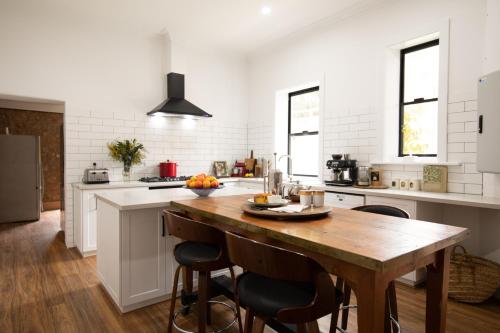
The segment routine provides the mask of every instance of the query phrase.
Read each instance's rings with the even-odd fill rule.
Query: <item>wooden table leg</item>
[[[386,293],[387,283],[375,272],[363,278],[363,283],[359,283],[354,289],[356,296],[358,308],[357,307],[358,323],[358,332],[363,333],[384,333],[385,311]]]
[[[437,252],[435,262],[433,265],[427,265],[427,281],[426,318],[426,333],[444,333],[446,329],[447,301],[448,293],[449,271],[451,248],[447,248]]]

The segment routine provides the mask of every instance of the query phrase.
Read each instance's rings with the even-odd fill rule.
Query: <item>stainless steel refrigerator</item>
[[[39,220],[41,207],[42,179],[40,145],[40,138],[36,136],[22,135],[0,135],[0,223],[11,222],[32,221]]]

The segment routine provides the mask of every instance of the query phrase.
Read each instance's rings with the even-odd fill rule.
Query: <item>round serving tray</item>
[[[266,209],[259,208],[246,203],[241,206],[241,209],[247,214],[264,218],[285,220],[308,219],[318,218],[323,217],[329,214],[332,210],[332,208],[328,206],[325,206],[317,208],[312,207],[304,210],[298,213],[288,213],[271,211]]]

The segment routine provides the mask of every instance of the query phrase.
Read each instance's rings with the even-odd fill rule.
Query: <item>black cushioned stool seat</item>
[[[174,255],[177,262],[185,266],[192,266],[193,262],[208,262],[216,260],[220,253],[220,249],[219,246],[215,245],[196,242],[187,241],[182,243],[178,244],[174,251]]]

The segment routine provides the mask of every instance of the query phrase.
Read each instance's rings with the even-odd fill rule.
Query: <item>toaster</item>
[[[109,173],[108,169],[104,168],[98,168],[96,167],[96,163],[93,163],[93,168],[91,168],[85,169],[83,179],[82,178],[83,183],[90,184],[94,184],[109,183]]]

